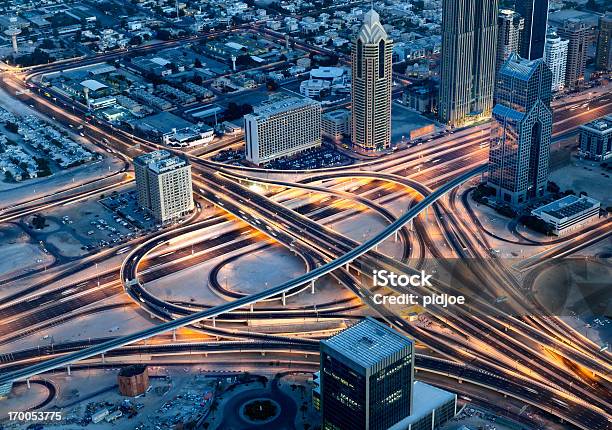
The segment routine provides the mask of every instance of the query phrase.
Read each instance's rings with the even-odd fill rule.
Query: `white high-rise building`
[[[378,13],[372,9],[365,14],[362,26],[352,46],[352,141],[356,148],[363,151],[376,151],[391,147],[391,106],[392,84],[392,55],[393,43],[382,26]]]
[[[138,204],[149,211],[160,222],[172,221],[186,215],[194,209],[191,173],[191,167],[186,159],[176,156],[165,150],[160,150],[142,155],[134,159],[134,165],[137,188]]]
[[[569,41],[561,38],[554,32],[552,32],[547,35],[544,52],[544,59],[552,73],[552,92],[562,91],[565,87],[565,81],[566,67]]]
[[[244,116],[244,125],[246,141],[245,150],[247,160],[257,165],[269,162],[284,157],[290,156],[321,145],[321,104],[309,98],[302,99],[295,97],[289,97],[263,104],[255,108],[253,113]]]

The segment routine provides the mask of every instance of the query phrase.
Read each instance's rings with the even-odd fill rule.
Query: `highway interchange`
[[[555,317],[540,309],[537,315],[526,315],[525,309],[500,309],[490,304],[502,293],[516,299],[512,304],[525,305],[521,285],[504,265],[491,257],[486,235],[470,220],[457,217],[457,188],[483,173],[487,157],[487,125],[481,125],[355,166],[299,172],[272,172],[219,164],[191,155],[196,195],[218,207],[217,214],[201,220],[196,216],[182,226],[133,241],[120,266],[74,285],[48,290],[54,279],[75,273],[117,254],[117,249],[104,251],[80,261],[54,276],[28,288],[27,292],[0,300],[0,316],[5,325],[0,341],[2,345],[41,328],[77,317],[81,308],[127,292],[133,301],[118,300],[116,306],[131,308],[140,307],[163,322],[152,328],[123,337],[54,346],[52,350],[31,349],[0,356],[0,382],[21,381],[57,368],[138,354],[159,355],[213,353],[297,356],[316,364],[319,334],[298,333],[291,337],[239,330],[238,322],[253,318],[299,318],[354,319],[367,309],[421,343],[424,351],[417,358],[417,369],[509,395],[580,428],[590,430],[611,428],[610,356]],[[209,284],[227,297],[227,303],[219,306],[164,301],[146,290],[147,283],[208,259],[236,252],[259,243],[263,247],[278,243],[288,248],[303,260],[306,274],[249,296],[224,291],[213,275]],[[469,309],[430,308],[430,317],[450,328],[452,335],[408,323],[403,317],[372,302],[373,291],[362,280],[376,266],[410,273],[432,256],[442,260],[450,254],[473,262],[460,273],[465,285],[479,293]],[[142,151],[157,149],[157,145],[100,123],[84,123],[84,107],[55,93],[51,99],[40,94],[32,77],[38,74],[121,56],[117,53],[94,59],[78,59],[59,65],[45,66],[22,75],[12,74],[5,78],[4,85],[14,92],[27,86],[32,92],[23,96],[39,110],[66,124],[83,125],[87,136],[125,160],[127,169],[129,160]],[[388,224],[382,231],[360,244],[324,225],[330,216],[347,216],[365,210],[378,214]],[[0,222],[15,220],[61,204],[77,202],[126,183],[122,178],[106,188],[66,190],[59,195],[1,211]],[[293,294],[308,294],[328,274],[354,296],[312,307],[294,308],[284,303]],[[582,123],[612,111],[610,97],[604,96],[591,102],[590,110],[577,113],[566,108],[555,113],[555,136],[560,140]],[[181,235],[228,224],[228,218],[233,228],[167,255],[159,250]],[[608,220],[601,222],[588,237],[571,238],[558,253],[571,254],[593,239],[605,238],[610,231]],[[391,239],[401,242],[405,258],[397,261],[377,251],[379,245]],[[167,335],[187,325],[207,341],[176,342]],[[410,206],[396,218],[384,204],[412,195]],[[433,234],[440,234],[447,245],[442,251]],[[269,188],[267,193],[254,192],[253,185]],[[451,286],[435,284],[440,291],[449,291]],[[319,196],[312,201],[303,198],[311,192]],[[427,222],[426,216],[435,216],[436,223]],[[115,305],[103,305],[97,313]],[[152,344],[145,341],[157,335]]]

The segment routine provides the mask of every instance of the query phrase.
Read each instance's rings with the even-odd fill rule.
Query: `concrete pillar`
[[[31,387],[30,380],[28,379],[30,378],[26,379],[27,388],[30,389]]]
[[[216,318],[214,317],[213,316],[212,321],[213,327],[216,327]]]
[[[283,291],[282,294],[282,302],[283,306],[286,306],[286,292]]]
[[[175,341],[177,340],[176,335],[176,329],[173,329],[172,332],[172,340]]]
[[[105,364],[105,354],[103,353],[101,354],[102,364]]]
[[[254,305],[252,302],[250,305],[250,312],[252,313],[254,309]]]
[[[67,375],[70,376],[71,376],[71,369],[70,365],[67,365]]]
[[[315,280],[312,280],[311,283],[311,294],[315,294]]]

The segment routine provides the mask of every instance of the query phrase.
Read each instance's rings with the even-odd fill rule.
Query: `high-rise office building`
[[[321,357],[320,379],[323,422],[323,429],[338,430],[385,430],[411,414],[412,406],[412,385],[414,374],[414,346],[412,341],[395,331],[371,318],[367,318],[321,343],[320,349]]]
[[[321,145],[321,104],[308,98],[302,99],[295,97],[288,97],[277,100],[272,100],[255,108],[253,113],[244,116],[244,123],[246,143],[245,148],[246,159],[257,165],[275,160],[284,157],[290,156]]]
[[[599,70],[609,71],[612,70],[612,12],[608,12],[599,18],[599,33],[597,46],[596,65]]]
[[[552,74],[552,92],[562,91],[565,87],[565,78],[567,58],[569,41],[561,38],[554,32],[549,32],[547,36],[544,53],[544,59]]]
[[[441,121],[452,126],[460,126],[472,121],[490,117],[493,103],[493,94],[495,83],[495,76],[497,33],[498,0],[443,0],[442,23],[442,52],[439,115]]]
[[[586,23],[577,19],[569,19],[564,23],[563,27],[560,27],[557,32],[560,37],[569,41],[566,68],[566,74],[565,78],[566,88],[573,89],[580,87],[584,80],[584,76],[587,57],[588,39],[588,27]]]
[[[509,57],[511,53],[518,53],[521,32],[524,30],[524,18],[515,11],[507,9],[503,9],[499,11],[498,20],[497,52],[496,69],[498,71]]]
[[[377,151],[390,147],[391,139],[392,52],[393,42],[388,36],[381,23],[378,13],[372,9],[365,14],[362,26],[352,46],[352,142],[356,149],[364,151]]]
[[[165,150],[159,150],[139,156],[134,159],[134,165],[138,202],[139,206],[149,211],[160,222],[175,220],[189,213],[194,208],[191,173],[191,167],[186,159],[176,156]]]
[[[520,49],[519,53],[522,58],[533,60],[543,57],[547,29],[548,17],[548,10],[549,0],[516,0],[515,5],[515,9],[524,19],[524,28],[521,36]]]
[[[492,128],[489,161],[489,173],[488,184],[495,188],[498,201],[514,205],[520,205],[535,197],[541,196],[545,194],[549,172],[549,156],[552,127],[552,112],[550,108],[552,73],[542,59],[532,61],[524,59],[513,53],[499,72],[496,99],[497,103],[493,110],[494,124]]]
[[[456,395],[424,383],[414,381],[414,343],[394,330],[372,318],[368,317],[334,336],[321,342],[320,354],[321,358],[320,369],[313,392],[313,402],[321,406],[323,421],[322,430],[430,430],[440,426],[456,415]]]

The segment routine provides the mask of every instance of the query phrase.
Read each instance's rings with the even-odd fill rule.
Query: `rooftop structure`
[[[531,214],[549,223],[553,226],[553,232],[557,235],[561,235],[569,231],[577,229],[586,224],[599,218],[600,202],[587,196],[581,196],[569,195],[533,210]]]
[[[381,361],[400,353],[404,353],[411,350],[413,342],[396,331],[375,320],[370,318],[366,318],[358,323],[330,338],[326,340],[321,341],[326,347],[332,349],[338,353],[347,357],[347,360],[364,369],[378,366]]]

